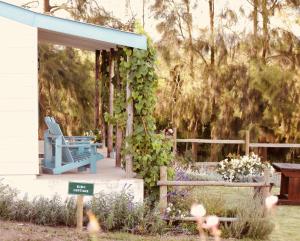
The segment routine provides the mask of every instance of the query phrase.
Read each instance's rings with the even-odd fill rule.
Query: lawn
[[[87,232],[85,231],[79,233],[73,228],[36,226],[37,225],[0,221],[0,240],[7,240],[15,241],[19,240],[60,241],[64,240],[77,241],[87,241],[89,240]],[[300,206],[278,206],[274,212],[273,221],[275,225],[275,229],[270,237],[270,241],[300,241]],[[187,236],[179,235],[174,236],[166,235],[162,237],[158,236],[146,236],[132,235],[124,233],[101,233],[97,240],[100,241],[125,241],[129,240],[136,241],[188,241],[200,240],[195,236]],[[240,197],[251,194],[250,189],[240,188],[233,189],[231,188],[211,188],[209,192],[213,195],[222,195],[226,196],[226,200],[232,205],[235,205],[238,201]],[[273,191],[278,193],[278,188]],[[252,241],[248,239],[240,241]]]

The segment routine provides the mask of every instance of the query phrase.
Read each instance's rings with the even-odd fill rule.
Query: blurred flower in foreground
[[[206,240],[206,236],[204,231],[202,227],[202,218],[205,216],[206,212],[206,211],[203,205],[199,204],[193,204],[190,211],[191,215],[195,217],[197,222],[197,226],[199,233],[200,239],[201,241],[205,241]]]
[[[219,218],[216,216],[208,216],[206,219],[205,223],[203,225],[204,228],[209,229],[213,228],[218,226],[219,222]]]
[[[203,228],[210,230],[211,233],[214,237],[215,241],[220,241],[221,232],[218,228],[219,223],[219,219],[218,217],[213,215],[214,216],[207,216],[205,222],[204,224],[203,222]]]
[[[193,204],[191,208],[191,212],[190,212],[192,216],[197,217],[195,218],[200,218],[205,216],[206,212],[206,211],[203,205],[199,204]]]
[[[93,211],[88,210],[87,213],[89,220],[89,222],[87,226],[87,229],[89,233],[96,233],[100,231],[100,227],[96,217],[95,216],[92,212]]]
[[[269,196],[265,199],[265,204],[267,209],[270,210],[276,205],[278,201],[278,197],[273,195]]]

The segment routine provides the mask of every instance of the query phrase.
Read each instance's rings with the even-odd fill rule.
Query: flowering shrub
[[[246,179],[247,178],[251,178],[255,176],[261,176],[266,168],[273,170],[271,165],[267,162],[261,162],[261,160],[259,156],[253,153],[252,153],[248,156],[249,155],[239,156],[230,156],[218,163],[217,168],[217,172],[222,175],[223,179],[230,181],[241,181]]]
[[[171,218],[171,219],[174,218],[183,218],[187,216],[187,211],[182,210],[173,205],[173,203],[168,203],[168,206],[166,210],[166,217]]]
[[[220,181],[222,180],[222,176],[220,174],[202,169],[197,169],[189,167],[191,166],[185,167],[179,166],[175,166],[174,171],[175,169],[175,180],[180,181]]]

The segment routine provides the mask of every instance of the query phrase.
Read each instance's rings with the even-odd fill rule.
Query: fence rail
[[[270,181],[270,173],[267,168],[264,172],[264,179],[262,182],[236,183],[221,181],[169,181],[167,177],[167,166],[160,166],[160,179],[157,183],[160,189],[160,210],[162,215],[165,214],[166,210],[168,206],[168,186],[212,186],[235,187],[250,187],[254,188],[254,195],[260,195],[263,199],[269,195],[270,195],[270,190],[271,186]],[[233,217],[220,217],[220,221],[225,222],[232,222],[237,221],[237,218]],[[172,218],[172,220],[187,221],[193,221],[196,220],[192,217],[187,217],[181,218]]]
[[[179,143],[199,143],[216,144],[245,144],[245,140],[236,140],[214,139],[176,139],[176,142]]]
[[[247,182],[235,183],[231,182],[213,181],[158,181],[157,184],[159,186],[213,186],[232,187],[262,187],[269,186],[264,182],[259,182],[251,183]]]
[[[174,154],[176,154],[177,148],[177,143],[188,143],[209,144],[240,144],[245,145],[245,151],[246,155],[249,155],[250,149],[251,148],[300,148],[300,143],[251,143],[250,140],[250,134],[249,130],[245,131],[245,139],[236,139],[238,140],[232,139],[177,139],[177,130],[175,127],[173,137],[173,150]]]
[[[176,142],[179,143],[190,143],[209,144],[245,144],[246,142],[245,140],[241,140],[221,139],[176,139]],[[259,147],[278,148],[300,148],[300,144],[296,143],[249,143],[249,147],[253,147],[254,148]]]

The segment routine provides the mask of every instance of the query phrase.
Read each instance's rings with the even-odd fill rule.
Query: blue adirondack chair
[[[53,117],[45,117],[45,122],[48,128],[45,132],[44,137],[44,150],[43,171],[48,173],[59,174],[75,169],[82,171],[90,168],[91,173],[96,173],[96,161],[105,158],[99,153],[97,153],[97,147],[100,144],[91,143],[91,139],[94,137],[76,136],[68,137],[64,136],[59,125]]]

